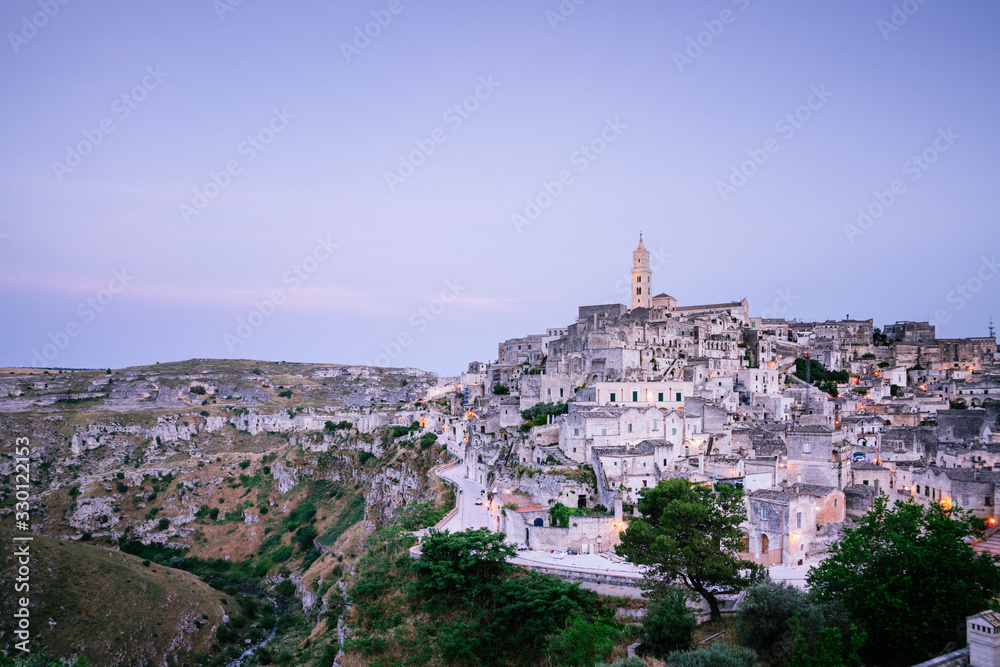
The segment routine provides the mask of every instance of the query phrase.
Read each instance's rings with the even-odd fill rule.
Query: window
[[[769,509],[765,504],[761,509],[761,517],[764,521],[768,519]]]
[[[988,496],[984,498],[984,505],[989,506],[993,505],[993,498]]]
[[[602,428],[601,433],[602,436],[606,436],[607,434],[607,430],[606,428]]]
[[[680,392],[678,392],[677,391],[675,400],[678,402],[682,401],[682,396]]]
[[[610,401],[612,402],[616,402],[616,394],[615,392],[611,392],[610,397]]]
[[[801,528],[802,526],[802,513],[798,512],[796,516],[796,528]]]
[[[676,427],[671,429],[671,434],[674,435],[676,435],[677,431]]]
[[[663,460],[663,465],[666,466],[668,465],[668,461],[665,457]]]
[[[637,295],[641,295],[641,287],[637,287],[636,291]]]
[[[632,394],[632,402],[637,402],[638,400],[638,393],[637,391],[633,391]]]
[[[658,431],[658,422],[654,422],[652,428],[653,431]]]
[[[833,505],[835,508],[838,507],[838,499],[834,499],[833,504]]]
[[[664,396],[663,392],[659,392],[658,395],[658,401],[662,402],[664,400]]]
[[[641,276],[637,276],[637,283],[641,283]]]
[[[646,480],[642,480],[642,487],[645,488],[647,487],[647,482]]]
[[[869,482],[866,478],[862,483],[867,486],[868,484],[869,486]]]
[[[915,488],[917,494],[921,493],[920,492],[920,486],[918,483]]]
[[[564,389],[562,388],[559,389],[559,395],[561,399],[564,395]]]
[[[627,430],[630,434],[633,430],[632,425],[631,423],[627,425]]]
[[[969,503],[969,497],[967,496],[962,496],[962,505],[968,505]]]
[[[580,434],[580,429],[578,428],[574,428],[574,436],[579,436]]]
[[[803,444],[803,453],[811,453],[811,443],[807,442]]]

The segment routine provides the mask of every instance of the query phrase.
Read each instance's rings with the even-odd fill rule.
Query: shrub
[[[642,626],[646,634],[645,644],[655,655],[662,656],[669,652],[688,648],[691,644],[693,633],[697,623],[692,610],[687,607],[687,599],[682,591],[674,589],[667,592],[654,601],[643,620]]]
[[[277,585],[275,589],[278,594],[284,597],[290,597],[294,594],[295,590],[295,586],[290,580],[286,579],[281,582]]]
[[[711,645],[707,649],[682,652],[678,651],[668,654],[667,660],[671,667],[758,667],[759,663],[755,653],[748,649],[716,643]]]
[[[206,410],[202,410],[199,414],[204,417],[206,417],[210,416],[210,413]]]
[[[244,460],[239,463],[239,467],[244,470],[248,468],[251,464],[251,460]]]
[[[214,521],[218,519],[219,513],[219,508],[212,508],[209,512],[209,514],[210,518]]]
[[[116,487],[117,491],[120,493],[126,493],[128,490],[128,485],[123,482],[117,482]]]
[[[291,398],[292,396],[292,391],[290,390],[286,390],[278,392],[277,396],[281,398]]]
[[[495,383],[492,388],[493,395],[509,395],[510,391],[509,387],[500,383]]]
[[[206,388],[200,385],[197,385],[190,388],[189,392],[194,395],[206,395]]]
[[[169,519],[165,518],[161,518],[158,523],[158,530],[162,531],[167,529],[170,525]]]

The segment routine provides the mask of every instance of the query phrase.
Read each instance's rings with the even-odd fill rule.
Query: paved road
[[[490,514],[486,504],[485,488],[479,483],[461,476],[464,466],[459,465],[439,473],[441,477],[454,482],[460,491],[456,500],[459,511],[441,528],[453,532],[457,532],[472,528],[490,527]],[[476,498],[483,498],[484,505],[475,505]]]

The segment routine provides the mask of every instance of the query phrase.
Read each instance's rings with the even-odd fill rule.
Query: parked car
[[[519,551],[525,551],[529,550],[528,544],[524,543],[520,543],[516,545],[516,549]]]
[[[566,557],[566,552],[562,550],[553,550],[550,554],[551,557],[555,559],[562,559]]]
[[[477,497],[475,501],[475,505],[483,505],[483,498],[481,497]]]

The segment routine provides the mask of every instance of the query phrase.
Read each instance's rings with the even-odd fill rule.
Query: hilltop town
[[[655,293],[649,253],[640,237],[631,268],[631,303],[580,306],[577,321],[499,343],[497,361],[470,363],[467,373],[439,381],[439,392],[452,387],[452,413],[445,423],[467,477],[487,486],[492,494],[491,527],[534,550],[610,551],[618,541],[622,514],[632,511],[642,491],[666,479],[682,476],[694,482],[729,482],[743,487],[748,502],[743,557],[764,565],[806,565],[825,554],[847,519],[865,514],[876,496],[960,506],[993,525],[1000,480],[1000,368],[992,322],[987,337],[939,339],[932,324],[908,321],[878,325],[873,318],[806,322],[754,316],[747,301],[686,306],[667,293]],[[575,515],[571,526],[554,525],[550,509],[561,502]]]

